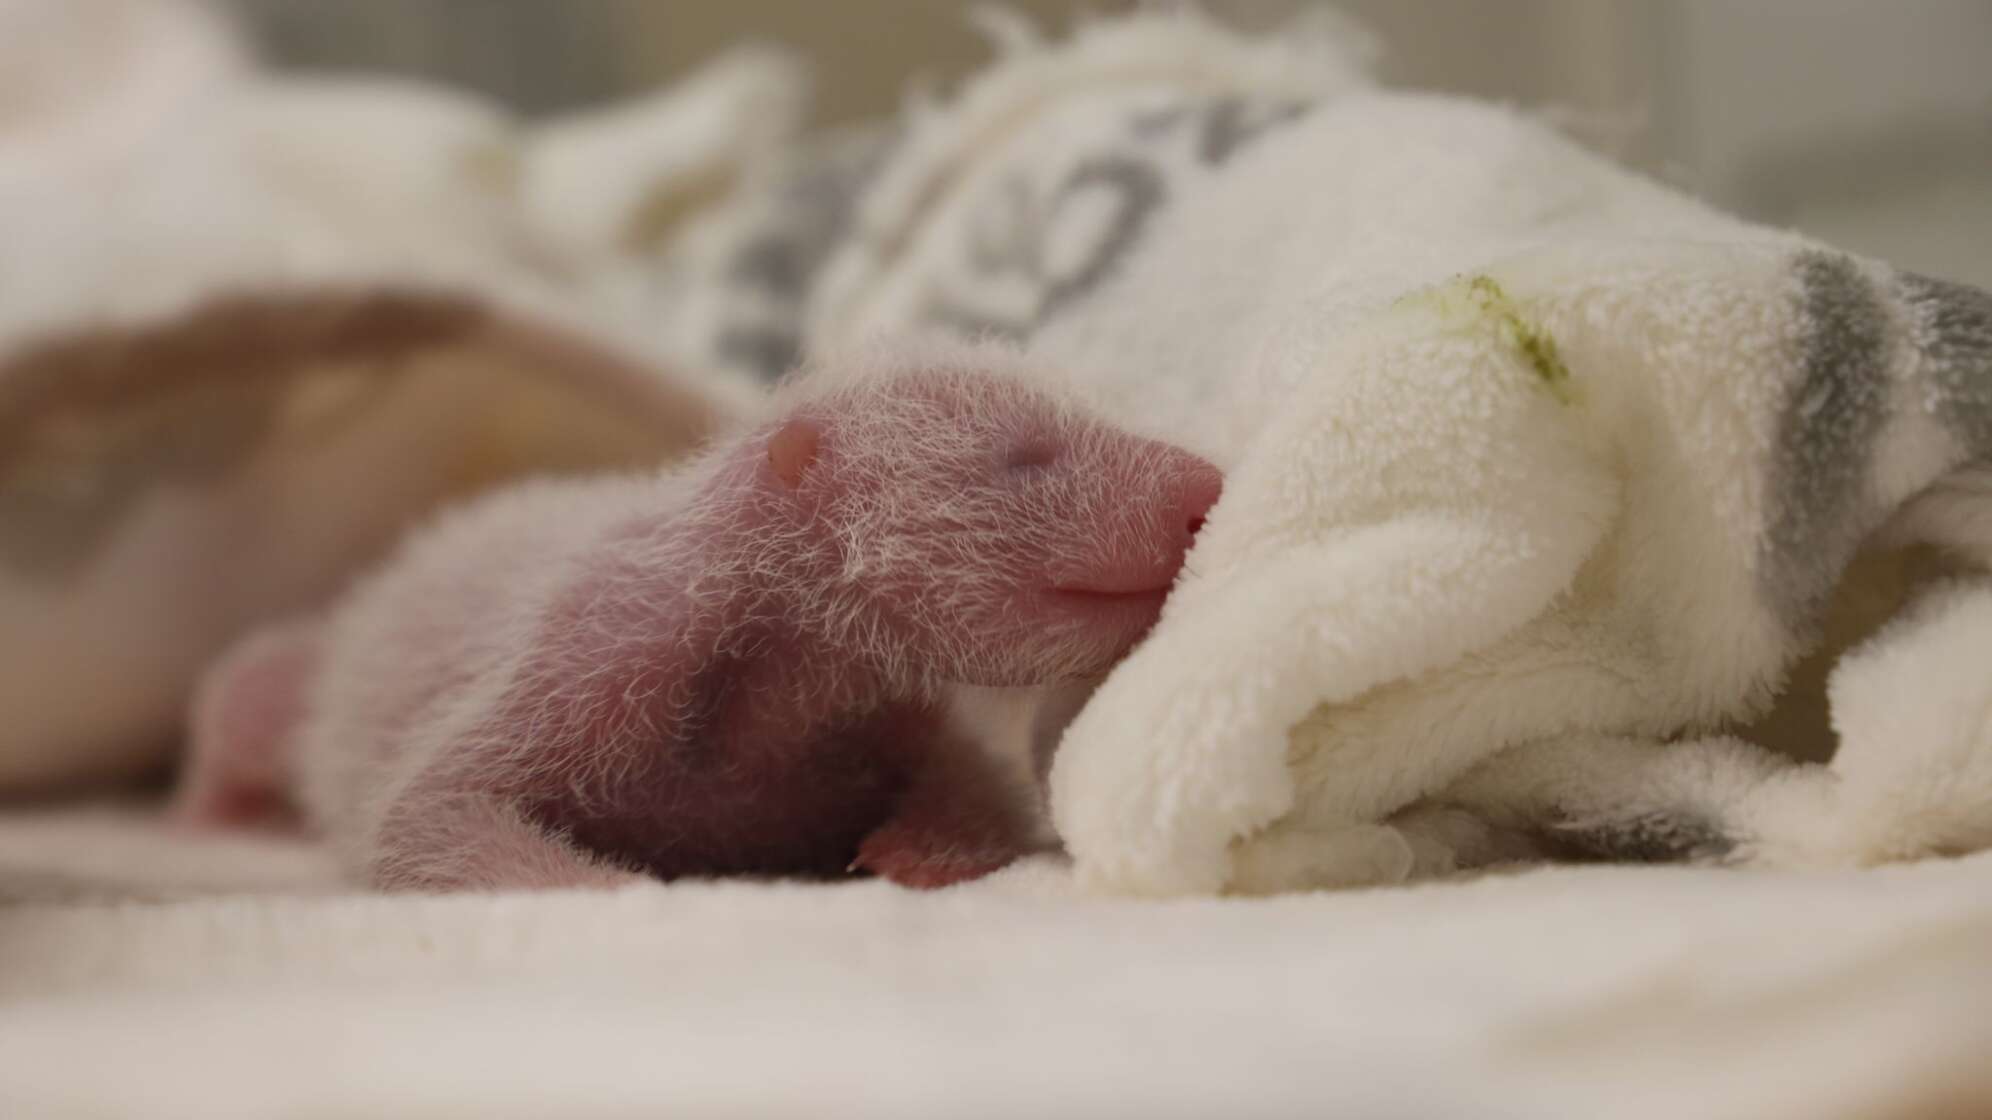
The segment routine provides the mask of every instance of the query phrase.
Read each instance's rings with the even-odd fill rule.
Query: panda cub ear
[[[802,419],[792,419],[783,424],[767,441],[767,461],[775,477],[788,489],[796,489],[817,459],[822,439],[822,430],[816,423]]]

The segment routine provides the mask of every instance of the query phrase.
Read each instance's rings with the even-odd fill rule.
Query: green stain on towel
[[[1480,311],[1491,319],[1504,338],[1521,353],[1550,392],[1562,403],[1569,404],[1574,401],[1574,387],[1569,369],[1561,358],[1554,338],[1545,331],[1524,319],[1517,307],[1495,280],[1482,273],[1468,279],[1468,294]]]
[[[1504,342],[1521,355],[1551,395],[1564,405],[1575,404],[1576,390],[1570,372],[1552,335],[1526,319],[1498,282],[1482,272],[1406,298],[1402,304],[1429,307],[1443,318],[1490,326]]]

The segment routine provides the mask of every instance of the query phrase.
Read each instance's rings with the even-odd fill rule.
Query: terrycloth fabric
[[[332,892],[311,852],[268,843],[170,838],[143,816],[80,813],[0,819],[0,895],[44,901],[0,910],[0,1111],[11,1117],[709,1117],[1350,1117],[1415,1120],[1674,1120],[1911,1120],[1983,1116],[1992,1106],[1986,1063],[1992,994],[1992,864],[1986,857],[1860,873],[1768,874],[1681,869],[1559,869],[1403,890],[1334,892],[1270,899],[1126,900],[1085,893],[1056,862],[1033,863],[935,896],[881,885],[663,884],[620,892],[390,899]]]
[[[1100,24],[1055,47],[1024,43],[947,105],[913,113],[806,303],[811,347],[915,328],[1007,336],[1094,393],[1114,417],[1209,455],[1230,473],[1227,488],[1152,639],[1115,671],[1065,735],[1053,778],[1055,821],[1090,884],[1168,894],[1388,881],[1510,854],[1518,843],[1587,855],[1845,866],[1979,848],[1992,836],[1992,582],[1992,296],[1742,224],[1605,163],[1530,120],[1498,107],[1370,87],[1333,35],[1239,38],[1190,17],[1151,16]],[[1765,714],[1801,656],[1822,648],[1841,577],[1864,546],[1934,546],[1960,584],[1841,668],[1831,683],[1840,748],[1831,766],[1794,767],[1730,732]],[[1832,749],[1818,730],[1800,748],[1817,759]]]

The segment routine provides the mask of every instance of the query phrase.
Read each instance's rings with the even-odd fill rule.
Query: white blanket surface
[[[1992,1039],[1992,861],[1984,857],[1867,872],[1802,875],[1675,869],[1560,868],[1396,889],[1246,899],[1143,901],[1081,895],[1057,860],[1031,862],[969,887],[922,895],[874,883],[842,885],[677,884],[620,893],[411,899],[343,894],[311,850],[269,840],[177,838],[140,810],[66,811],[0,820],[0,892],[43,902],[0,910],[0,1110],[10,1116],[800,1116],[1903,1117],[1984,1115],[1992,1089],[1981,1059]]]

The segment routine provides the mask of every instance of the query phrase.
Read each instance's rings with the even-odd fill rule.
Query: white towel
[[[1793,767],[1726,732],[1764,714],[1799,657],[1819,647],[1835,589],[1863,544],[1934,545],[1967,577],[1992,558],[1992,298],[1971,288],[1908,274],[1729,218],[1604,162],[1523,115],[1478,103],[1375,89],[1336,34],[1313,28],[1252,40],[1186,15],[1149,15],[1089,26],[1061,45],[1025,42],[946,105],[915,109],[804,304],[809,346],[923,328],[1010,337],[1093,393],[1116,418],[1210,455],[1230,479],[1158,629],[1095,696],[1066,734],[1052,780],[1056,823],[1089,882],[1139,892],[1258,890],[1395,880],[1511,852],[1513,840],[1581,855],[1840,865],[1967,850],[1992,842],[1992,672],[1992,589],[1966,582],[1840,670],[1832,686],[1841,748],[1832,766]]]

